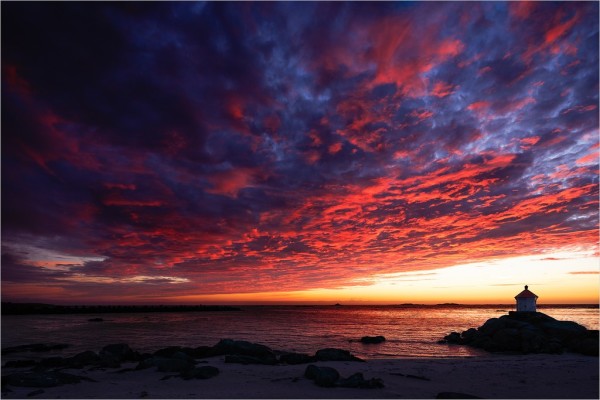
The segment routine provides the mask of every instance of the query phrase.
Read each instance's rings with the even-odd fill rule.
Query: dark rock
[[[436,399],[477,399],[482,397],[480,397],[469,394],[462,393],[456,392],[441,392],[437,394]]]
[[[182,378],[187,380],[192,379],[208,379],[218,375],[220,372],[218,368],[211,366],[201,366],[182,372],[181,375]]]
[[[548,353],[554,353],[559,354],[566,350],[577,352],[582,354],[598,356],[598,333],[592,333],[584,327],[572,321],[559,321],[549,316],[539,312],[511,312],[507,315],[490,319],[477,329],[471,328],[461,334],[453,332],[443,338],[446,343],[466,344],[475,347],[479,347],[491,352]]]
[[[461,339],[461,334],[457,332],[451,332],[451,333],[445,336],[444,339],[447,343],[456,344],[463,344],[462,337]]]
[[[189,363],[191,364],[195,364],[195,362],[194,358],[182,351],[177,351],[179,352],[176,352],[170,357],[174,359],[179,359]]]
[[[464,343],[468,343],[475,339],[479,334],[479,332],[474,328],[470,328],[460,334],[461,341]]]
[[[84,380],[93,382],[95,381],[89,378],[56,371],[44,371],[40,372],[20,372],[4,376],[3,379],[8,385],[22,387],[33,387],[40,388],[53,387],[65,384],[79,383]]]
[[[545,339],[543,335],[534,331],[530,329],[523,329],[521,332],[521,351],[526,354],[531,353],[540,353],[543,348]]]
[[[521,335],[519,330],[515,328],[504,328],[496,331],[492,337],[492,339],[495,345],[496,346],[504,351],[517,351],[521,350]]]
[[[598,339],[588,338],[584,338],[573,342],[568,346],[571,351],[586,355],[593,356],[599,356],[599,344]]]
[[[296,353],[285,353],[280,355],[279,362],[282,363],[293,365],[310,363],[315,361],[315,357],[306,354]]]
[[[564,349],[564,348],[563,344],[561,340],[556,338],[550,338],[544,340],[543,345],[540,352],[542,353],[555,354],[559,354],[563,353]]]
[[[171,347],[163,348],[158,350],[153,353],[153,356],[166,358],[170,358],[177,352],[181,352],[182,348],[179,346],[169,346]]]
[[[62,357],[56,356],[58,357],[54,357],[42,358],[39,363],[39,366],[46,368],[50,368],[61,367],[65,365],[66,360]]]
[[[37,364],[35,360],[10,360],[12,361],[7,361],[4,366],[6,368],[22,368],[35,366]]]
[[[261,357],[257,356],[250,356],[238,354],[233,354],[225,356],[225,363],[234,363],[247,365],[252,364],[274,365],[277,364],[277,360],[274,355],[262,356]]]
[[[338,381],[337,386],[343,387],[354,388],[365,388],[369,389],[374,388],[380,388],[384,387],[383,381],[379,378],[372,378],[366,381],[362,373],[355,373],[349,377]]]
[[[99,354],[100,362],[99,360],[98,366],[108,368],[120,368],[121,366],[120,358],[116,355],[112,353],[106,352],[102,352],[102,350]]]
[[[47,352],[55,350],[61,350],[66,348],[70,346],[70,345],[62,343],[34,343],[36,344],[23,345],[15,346],[2,349],[1,354],[3,355],[20,352]]]
[[[225,354],[216,354],[219,352],[212,347],[208,346],[200,346],[190,350],[188,353],[191,356],[195,358],[206,358]]]
[[[486,335],[492,335],[497,331],[501,329],[506,328],[506,323],[498,318],[491,318],[486,321],[483,325],[478,328],[477,329],[482,333]]]
[[[386,340],[384,336],[378,335],[380,336],[363,336],[360,340],[361,343],[368,344],[376,344],[384,342]]]
[[[305,377],[309,379],[314,380],[317,385],[323,387],[332,387],[336,385],[336,383],[340,376],[337,370],[333,368],[329,367],[318,367],[314,365],[308,365],[305,371]]]
[[[274,355],[274,352],[268,347],[263,345],[240,340],[238,341],[227,339],[223,339],[212,348],[215,353],[228,354],[235,354],[259,357]]]
[[[130,348],[128,344],[122,343],[117,344],[111,344],[103,347],[100,353],[100,357],[109,354],[115,356],[117,360],[121,362],[130,361],[139,361],[139,355]]]
[[[103,318],[92,318],[87,320],[89,321],[87,322],[102,322],[104,321]]]
[[[349,351],[340,349],[332,348],[326,348],[316,351],[315,358],[319,361],[352,361],[365,362],[361,359],[352,355]]]
[[[78,354],[65,360],[66,365],[71,368],[82,368],[89,365],[96,365],[100,364],[101,360],[99,355],[92,351],[85,351]]]
[[[546,334],[553,337],[566,341],[573,338],[584,335],[587,329],[584,327],[572,321],[556,321],[550,321],[544,322],[542,326]]]

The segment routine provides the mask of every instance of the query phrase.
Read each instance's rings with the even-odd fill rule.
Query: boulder
[[[543,323],[542,327],[545,333],[550,336],[557,338],[563,341],[567,341],[571,339],[576,337],[585,335],[586,328],[572,321],[559,321],[555,320],[553,321],[548,321]]]
[[[66,359],[62,357],[56,356],[57,357],[52,357],[42,358],[39,363],[39,367],[40,366],[44,368],[52,368],[61,367],[65,365]]]
[[[86,351],[77,354],[74,356],[66,359],[65,362],[66,365],[71,368],[82,368],[89,365],[96,365],[100,364],[101,360],[99,355],[92,351]]]
[[[591,338],[583,338],[579,340],[572,341],[569,345],[569,350],[582,354],[592,356],[599,356],[599,343],[598,339]]]
[[[315,361],[315,357],[306,354],[296,353],[285,353],[280,355],[279,362],[282,363],[293,365],[310,363]]]
[[[335,348],[326,348],[317,351],[315,355],[315,359],[319,361],[352,361],[365,362],[361,359],[352,355],[349,351]]]
[[[363,336],[360,340],[361,343],[366,344],[378,344],[383,342],[386,340],[384,336],[378,335],[380,336]]]
[[[188,353],[191,356],[195,358],[206,358],[215,356],[219,355],[223,355],[221,354],[217,354],[219,350],[215,350],[213,347],[207,346],[200,346],[190,350]]]
[[[477,329],[477,330],[486,335],[492,335],[497,331],[506,327],[505,321],[501,320],[498,318],[491,318],[486,321],[483,325],[478,328]]]
[[[318,386],[325,387],[332,387],[336,385],[336,383],[340,376],[337,370],[333,368],[329,367],[318,367],[312,364],[306,367],[304,376],[309,379],[314,381]]]
[[[274,355],[274,352],[268,347],[263,345],[241,340],[221,339],[213,348],[214,353],[227,354],[235,354],[259,357]]]
[[[521,350],[521,335],[519,330],[515,328],[504,328],[495,332],[492,337],[492,341],[496,347],[505,351],[517,351]]]
[[[468,343],[474,340],[479,334],[479,332],[474,328],[470,328],[460,334],[461,341],[464,343]]]
[[[463,344],[463,341],[461,337],[461,334],[457,332],[451,332],[451,333],[445,336],[444,339],[447,343],[456,344]]]
[[[127,344],[123,343],[118,344],[111,344],[103,347],[99,354],[101,358],[102,357],[109,354],[115,357],[118,361],[122,362],[129,361],[139,361],[139,354],[133,351]]]
[[[153,356],[159,357],[170,358],[174,354],[177,352],[181,352],[182,347],[178,346],[169,346],[171,347],[164,348],[157,350],[153,353]]]
[[[226,355],[224,362],[227,363],[234,363],[247,365],[252,364],[274,365],[277,364],[277,360],[274,355],[270,356],[250,356],[238,354],[232,354],[230,355]]]
[[[343,387],[354,388],[363,388],[367,389],[378,388],[383,388],[384,386],[383,381],[379,378],[372,378],[368,380],[364,379],[363,373],[356,373],[345,379],[341,379],[337,382],[337,386]]]

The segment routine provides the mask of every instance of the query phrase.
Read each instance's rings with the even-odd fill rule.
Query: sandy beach
[[[307,365],[245,365],[224,363],[224,357],[212,357],[200,362],[197,366],[208,365],[216,367],[221,371],[217,377],[200,380],[184,380],[174,374],[159,372],[154,369],[133,370],[135,363],[123,364],[119,369],[68,369],[62,371],[90,378],[97,382],[84,382],[43,389],[10,386],[10,391],[2,394],[2,398],[307,398],[436,398],[440,392],[455,392],[485,398],[599,398],[599,367],[597,358],[571,354],[556,355],[494,355],[478,358],[447,358],[371,360],[365,363],[353,362],[317,362],[313,365],[334,367],[344,378],[361,371],[366,379],[381,378],[385,386],[377,389],[332,388],[320,387],[303,375]],[[3,375],[20,370],[24,369],[3,368]]]

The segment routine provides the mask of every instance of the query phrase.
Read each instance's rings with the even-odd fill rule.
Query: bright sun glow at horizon
[[[542,255],[520,256],[454,266],[440,269],[386,274],[363,280],[361,285],[330,289],[313,289],[304,291],[286,292],[223,294],[204,296],[184,296],[172,298],[171,300],[190,301],[197,300],[213,302],[227,302],[255,304],[268,303],[327,303],[338,302],[346,304],[393,304],[410,303],[431,304],[448,303],[471,304],[513,304],[514,296],[520,292],[526,284],[538,295],[540,304],[595,304],[599,302],[600,273],[599,260],[592,251],[561,251]]]

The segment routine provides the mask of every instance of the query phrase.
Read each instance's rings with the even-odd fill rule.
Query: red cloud
[[[441,82],[437,82],[434,86],[431,93],[434,96],[441,98],[448,96],[454,93],[458,86],[447,83]]]
[[[236,198],[239,192],[239,191],[247,187],[252,187],[260,177],[261,173],[258,169],[250,168],[234,168],[229,170],[215,173],[208,178],[213,187],[207,190],[207,192]]]

